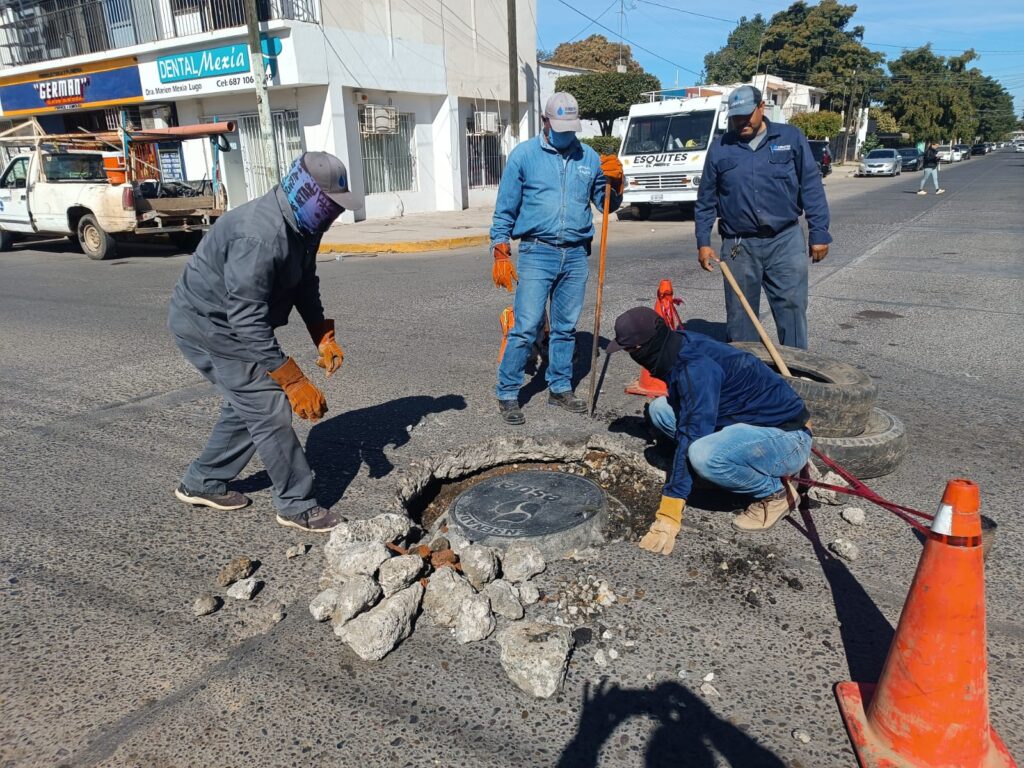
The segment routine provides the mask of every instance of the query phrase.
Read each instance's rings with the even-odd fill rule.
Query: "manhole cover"
[[[601,541],[600,530],[606,517],[607,499],[601,488],[589,479],[563,472],[529,470],[488,478],[475,485],[456,497],[450,508],[450,522],[455,525],[472,541],[494,546],[506,546],[514,540],[525,539],[537,545],[547,556],[558,556],[570,550]]]

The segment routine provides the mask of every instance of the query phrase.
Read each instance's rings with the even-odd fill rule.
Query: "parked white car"
[[[895,149],[873,149],[861,161],[858,172],[859,176],[872,176],[877,175],[896,176],[900,174],[902,169],[901,157]]]

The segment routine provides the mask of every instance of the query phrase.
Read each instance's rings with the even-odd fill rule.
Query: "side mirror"
[[[18,178],[14,180],[14,188],[22,189],[27,187],[27,180],[24,178]]]

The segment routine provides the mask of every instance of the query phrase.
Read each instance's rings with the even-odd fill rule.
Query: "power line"
[[[641,50],[673,66],[701,77],[702,73],[696,71],[668,59],[628,39],[623,37],[622,40],[628,43],[634,48]],[[600,27],[611,34],[617,36],[616,31],[611,29],[592,18],[564,0],[557,0],[563,5],[572,10],[595,25]]]
[[[593,26],[593,22],[589,23],[567,41],[568,42],[572,42]],[[609,10],[620,2],[620,0],[614,0],[595,18],[599,19],[606,15]]]
[[[741,23],[736,19],[730,19],[703,14],[685,10],[680,8],[665,5],[649,0],[637,0],[641,3],[665,9],[692,16],[729,23],[737,24]]]

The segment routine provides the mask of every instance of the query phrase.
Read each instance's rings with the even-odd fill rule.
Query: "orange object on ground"
[[[684,327],[675,306],[682,304],[683,300],[675,297],[672,282],[665,278],[659,284],[654,309],[662,318],[670,329],[679,330]],[[626,393],[644,396],[653,398],[667,395],[667,385],[662,381],[654,377],[646,369],[642,369],[639,378],[624,389]]]
[[[966,479],[949,480],[921,557],[878,685],[851,682],[838,683],[835,691],[839,707],[862,768],[1009,768],[1017,765],[989,721],[983,560],[978,486]]]
[[[501,313],[499,320],[502,331],[502,339],[499,350],[498,357],[498,364],[502,361],[507,342],[508,335],[514,325],[514,314],[512,306],[507,306]]]

